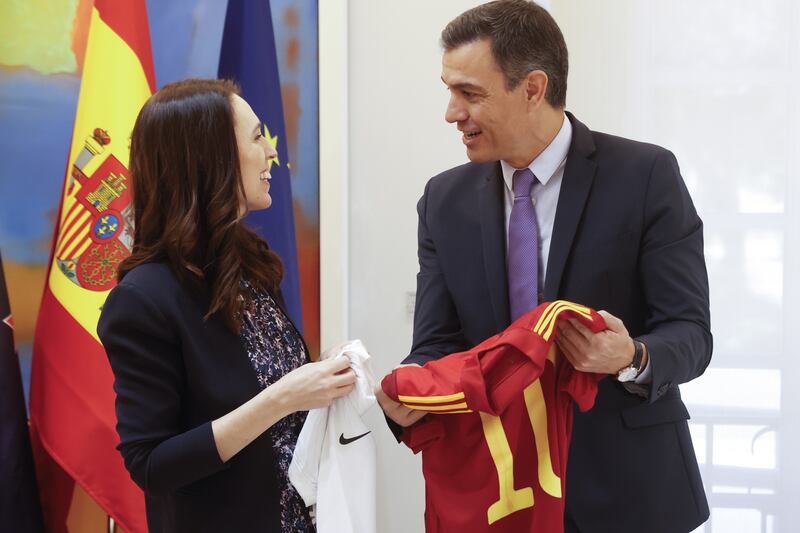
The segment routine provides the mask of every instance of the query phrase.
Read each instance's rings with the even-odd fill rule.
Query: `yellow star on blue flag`
[[[267,138],[273,148],[277,151],[278,139],[278,135],[272,136],[266,123],[263,123],[263,130],[262,134]],[[279,157],[276,154],[276,158],[269,160],[268,166],[268,170],[270,170],[273,163],[280,165]]]

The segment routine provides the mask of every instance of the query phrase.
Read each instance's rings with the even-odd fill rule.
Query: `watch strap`
[[[644,345],[639,341],[632,339],[634,344],[634,353],[632,362],[628,366],[624,367],[617,372],[617,380],[621,382],[629,382],[635,380],[638,376],[641,370],[644,349]]]

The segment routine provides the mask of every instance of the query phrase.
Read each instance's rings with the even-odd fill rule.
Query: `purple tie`
[[[514,201],[510,216],[508,235],[508,267],[509,299],[512,322],[538,305],[538,227],[535,209],[530,196],[531,190],[536,179],[530,168],[514,171],[513,178],[513,187]]]

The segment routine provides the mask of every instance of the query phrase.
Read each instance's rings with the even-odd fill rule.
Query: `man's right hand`
[[[412,425],[424,417],[427,413],[423,411],[410,409],[401,404],[391,399],[382,389],[379,384],[375,390],[375,395],[378,402],[385,414],[387,416],[400,426],[407,427]],[[397,368],[404,366],[413,366],[411,365],[399,365]]]
[[[427,413],[423,411],[415,410],[410,409],[399,403],[394,401],[386,395],[380,387],[376,387],[375,396],[384,412],[387,416],[399,425],[403,427],[407,427],[412,425],[424,417]]]

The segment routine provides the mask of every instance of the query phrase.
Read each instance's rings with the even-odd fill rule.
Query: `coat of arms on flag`
[[[55,258],[59,270],[71,281],[83,288],[95,291],[104,291],[114,287],[118,264],[131,252],[133,241],[133,215],[130,199],[128,170],[113,154],[105,153],[105,147],[112,141],[107,131],[101,128],[95,128],[91,135],[87,136],[83,147],[72,166],[65,202],[71,204],[67,211],[56,247]]]

